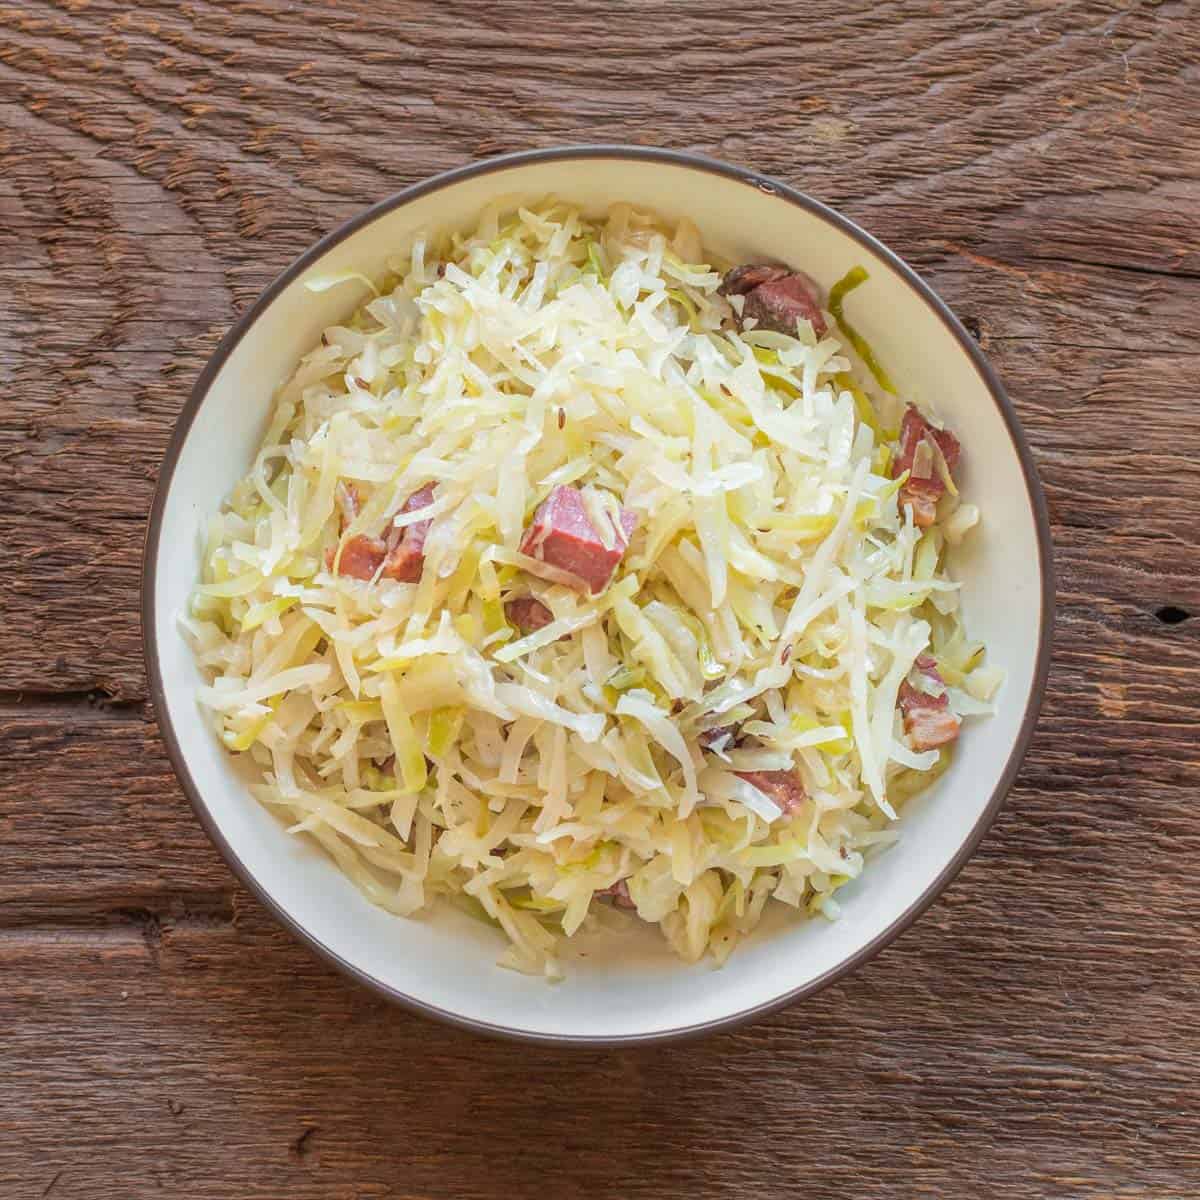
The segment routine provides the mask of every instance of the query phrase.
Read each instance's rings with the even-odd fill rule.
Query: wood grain
[[[1200,1197],[1200,1047],[1195,899],[1200,890],[1200,428],[1195,415],[1200,372],[1200,6],[1185,2],[901,2],[738,9],[713,3],[440,4],[26,0],[0,7],[0,1070],[0,1196],[472,1199],[553,1191],[564,1198],[685,1196]],[[662,144],[724,156],[779,176],[842,208],[910,259],[972,327],[1007,383],[1033,444],[1052,508],[1058,577],[1056,653],[1043,720],[1016,789],[980,852],[920,925],[862,971],[811,1001],[740,1032],[690,1045],[614,1053],[519,1048],[428,1025],[347,984],[280,932],[234,881],[202,834],[171,775],[146,698],[137,615],[141,541],[158,462],[186,392],[224,330],[292,256],[367,203],[436,171],[491,153],[587,139]]]

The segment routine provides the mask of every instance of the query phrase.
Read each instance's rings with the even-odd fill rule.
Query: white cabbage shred
[[[254,794],[300,833],[314,837],[375,904],[408,915],[445,896],[502,929],[510,942],[502,964],[556,978],[561,939],[624,904],[661,929],[680,956],[725,958],[773,898],[807,914],[837,915],[834,891],[860,874],[867,853],[890,840],[898,807],[945,768],[950,753],[912,747],[896,699],[919,654],[934,654],[956,713],[987,711],[1002,677],[965,638],[942,552],[978,522],[976,507],[945,496],[935,528],[917,529],[890,476],[901,406],[877,387],[836,334],[737,332],[715,268],[703,263],[699,233],[618,204],[600,223],[551,198],[528,209],[486,212],[474,234],[433,236],[369,272],[313,281],[317,290],[348,280],[378,292],[307,355],[277,397],[271,425],[252,469],[207,528],[202,577],[183,627],[209,680],[200,697],[227,747],[251,755],[262,773]],[[594,597],[554,567],[520,552],[521,535],[538,503],[558,484],[576,485],[606,548],[621,544],[618,504],[637,515],[638,526],[610,585]],[[335,574],[326,561],[359,535],[399,538],[415,521],[402,502],[428,483],[436,486],[419,582]],[[734,771],[793,769],[806,797],[789,810]],[[511,628],[504,605],[518,596],[539,599],[553,622],[539,633]]]

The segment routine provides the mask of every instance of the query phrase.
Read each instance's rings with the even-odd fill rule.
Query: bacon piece
[[[552,622],[553,614],[547,606],[533,596],[521,596],[509,600],[505,605],[505,613],[510,623],[514,625],[525,635],[536,632]]]
[[[432,519],[416,522],[404,527],[390,526],[387,542],[388,546],[387,559],[383,572],[385,577],[405,582],[417,582],[421,576],[424,559],[423,548],[432,523]],[[430,482],[408,497],[399,511],[404,514],[426,508],[432,503],[435,485]]]
[[[778,265],[766,264],[744,264],[731,269],[726,273],[718,290],[722,295],[745,295],[762,284],[786,276],[787,269]]]
[[[807,793],[796,771],[743,771],[735,772],[738,776],[765,794],[788,815],[795,813],[807,798]]]
[[[617,907],[628,909],[636,909],[636,905],[631,898],[628,888],[627,880],[623,878],[607,888],[597,890],[594,895],[602,897],[610,898]]]
[[[387,550],[382,540],[361,535],[357,535],[349,540],[343,549],[339,565],[339,574],[367,580],[371,579],[383,560]],[[338,507],[340,532],[344,533],[361,509],[361,496],[356,485],[348,481],[339,481],[335,489],[335,501]],[[337,550],[336,546],[326,550],[325,558],[327,569],[332,570]]]
[[[905,728],[913,748],[918,751],[934,749],[954,741],[959,735],[961,723],[960,718],[949,710],[948,694],[934,696],[916,689],[906,681],[900,687],[898,700],[903,716]],[[916,659],[914,669],[936,683],[944,683],[931,656],[923,654]]]
[[[434,501],[435,483],[428,483],[408,497],[399,510],[402,515],[429,507]],[[432,523],[432,517],[428,520],[415,522],[401,530],[407,543],[412,544],[418,551],[422,550]]]
[[[728,737],[728,741],[723,748],[728,749],[736,745],[736,729],[732,726],[721,726],[701,732],[697,738],[698,744],[705,749],[711,749],[713,745]]]
[[[919,691],[906,682],[900,686],[899,703],[903,713],[905,728],[912,746],[916,751],[926,751],[953,742],[959,735],[961,723],[959,718],[948,709],[948,700],[947,696],[934,697]]]
[[[905,411],[901,429],[899,449],[892,468],[892,477],[897,478],[905,471],[912,472],[920,445],[927,440],[939,449],[946,462],[947,468],[952,471],[960,458],[961,448],[956,437],[948,431],[935,429],[912,404]],[[930,465],[928,475],[917,476],[912,473],[898,494],[900,505],[912,504],[914,524],[922,528],[930,526],[936,520],[936,504],[947,488],[935,465]]]
[[[576,576],[594,594],[600,592],[609,582],[626,549],[637,522],[637,515],[626,509],[620,509],[620,532],[614,530],[615,538],[612,548],[607,547],[592,524],[580,490],[568,485],[560,485],[553,490],[537,509],[520,545],[521,552]]]
[[[802,318],[810,321],[817,336],[822,337],[827,331],[827,324],[821,311],[819,287],[808,275],[785,267],[766,264],[746,264],[732,269],[726,274],[719,290],[724,295],[743,295],[744,301],[739,324],[750,318],[755,319],[759,328],[795,335],[797,321]]]
[[[357,534],[348,539],[342,547],[340,558],[337,557],[337,546],[328,547],[325,557],[327,569],[333,571],[336,558],[338,574],[362,580],[371,580],[387,558],[387,547],[382,539],[362,534]]]
[[[423,547],[431,524],[431,520],[416,522],[400,529],[390,525],[386,539],[358,533],[345,542],[338,563],[338,574],[364,580],[372,580],[381,567],[383,577],[408,582],[419,580],[423,563]],[[361,501],[354,484],[339,484],[336,495],[340,509],[343,527],[358,514]],[[416,511],[432,503],[435,484],[429,483],[408,497],[400,509],[402,513]],[[332,571],[337,553],[337,547],[330,547],[326,552],[326,567]]]

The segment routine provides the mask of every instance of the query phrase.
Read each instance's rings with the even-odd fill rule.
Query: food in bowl
[[[944,555],[980,518],[957,491],[958,439],[901,394],[843,312],[847,296],[867,278],[855,269],[824,294],[800,269],[770,262],[707,266],[698,230],[617,204],[601,223],[550,199],[528,208],[488,208],[472,233],[425,237],[374,273],[308,281],[312,288],[369,286],[373,295],[343,324],[328,328],[277,395],[269,428],[251,470],[209,524],[202,578],[183,624],[209,682],[200,696],[226,746],[256,763],[255,797],[318,842],[375,904],[407,916],[444,896],[502,927],[509,940],[503,965],[557,977],[559,945],[587,922],[653,921],[682,958],[724,960],[773,899],[808,915],[837,916],[836,894],[895,833],[898,808],[945,769],[963,718],[986,713],[1002,677],[965,633]]]

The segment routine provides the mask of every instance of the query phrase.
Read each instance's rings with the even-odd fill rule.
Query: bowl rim
[[[1051,656],[1055,593],[1052,545],[1047,505],[1032,454],[1010,398],[980,348],[940,296],[897,254],[840,212],[775,178],[690,151],[612,143],[593,143],[519,151],[479,160],[434,175],[392,194],[338,225],[288,265],[228,330],[202,370],[177,418],[160,467],[144,540],[141,586],[141,619],[148,688],[171,765],[202,827],[234,874],[286,930],[346,976],[413,1012],[465,1030],[520,1042],[551,1045],[624,1046],[682,1040],[731,1030],[813,995],[862,966],[899,937],[953,881],[992,824],[1021,767],[1033,735],[1046,688]],[[919,897],[864,946],[820,975],[769,1000],[721,1017],[680,1027],[635,1034],[597,1035],[532,1031],[464,1016],[399,990],[348,961],[304,927],[260,884],[219,828],[190,771],[170,717],[161,668],[154,609],[159,554],[167,496],[190,428],[212,385],[230,355],[280,293],[315,262],[348,237],[387,214],[419,198],[470,179],[516,167],[574,159],[614,159],[656,163],[723,177],[779,198],[827,222],[885,262],[937,316],[971,362],[1000,412],[1021,468],[1037,534],[1041,596],[1037,653],[1027,704],[1004,769],[982,813],[950,861]]]

